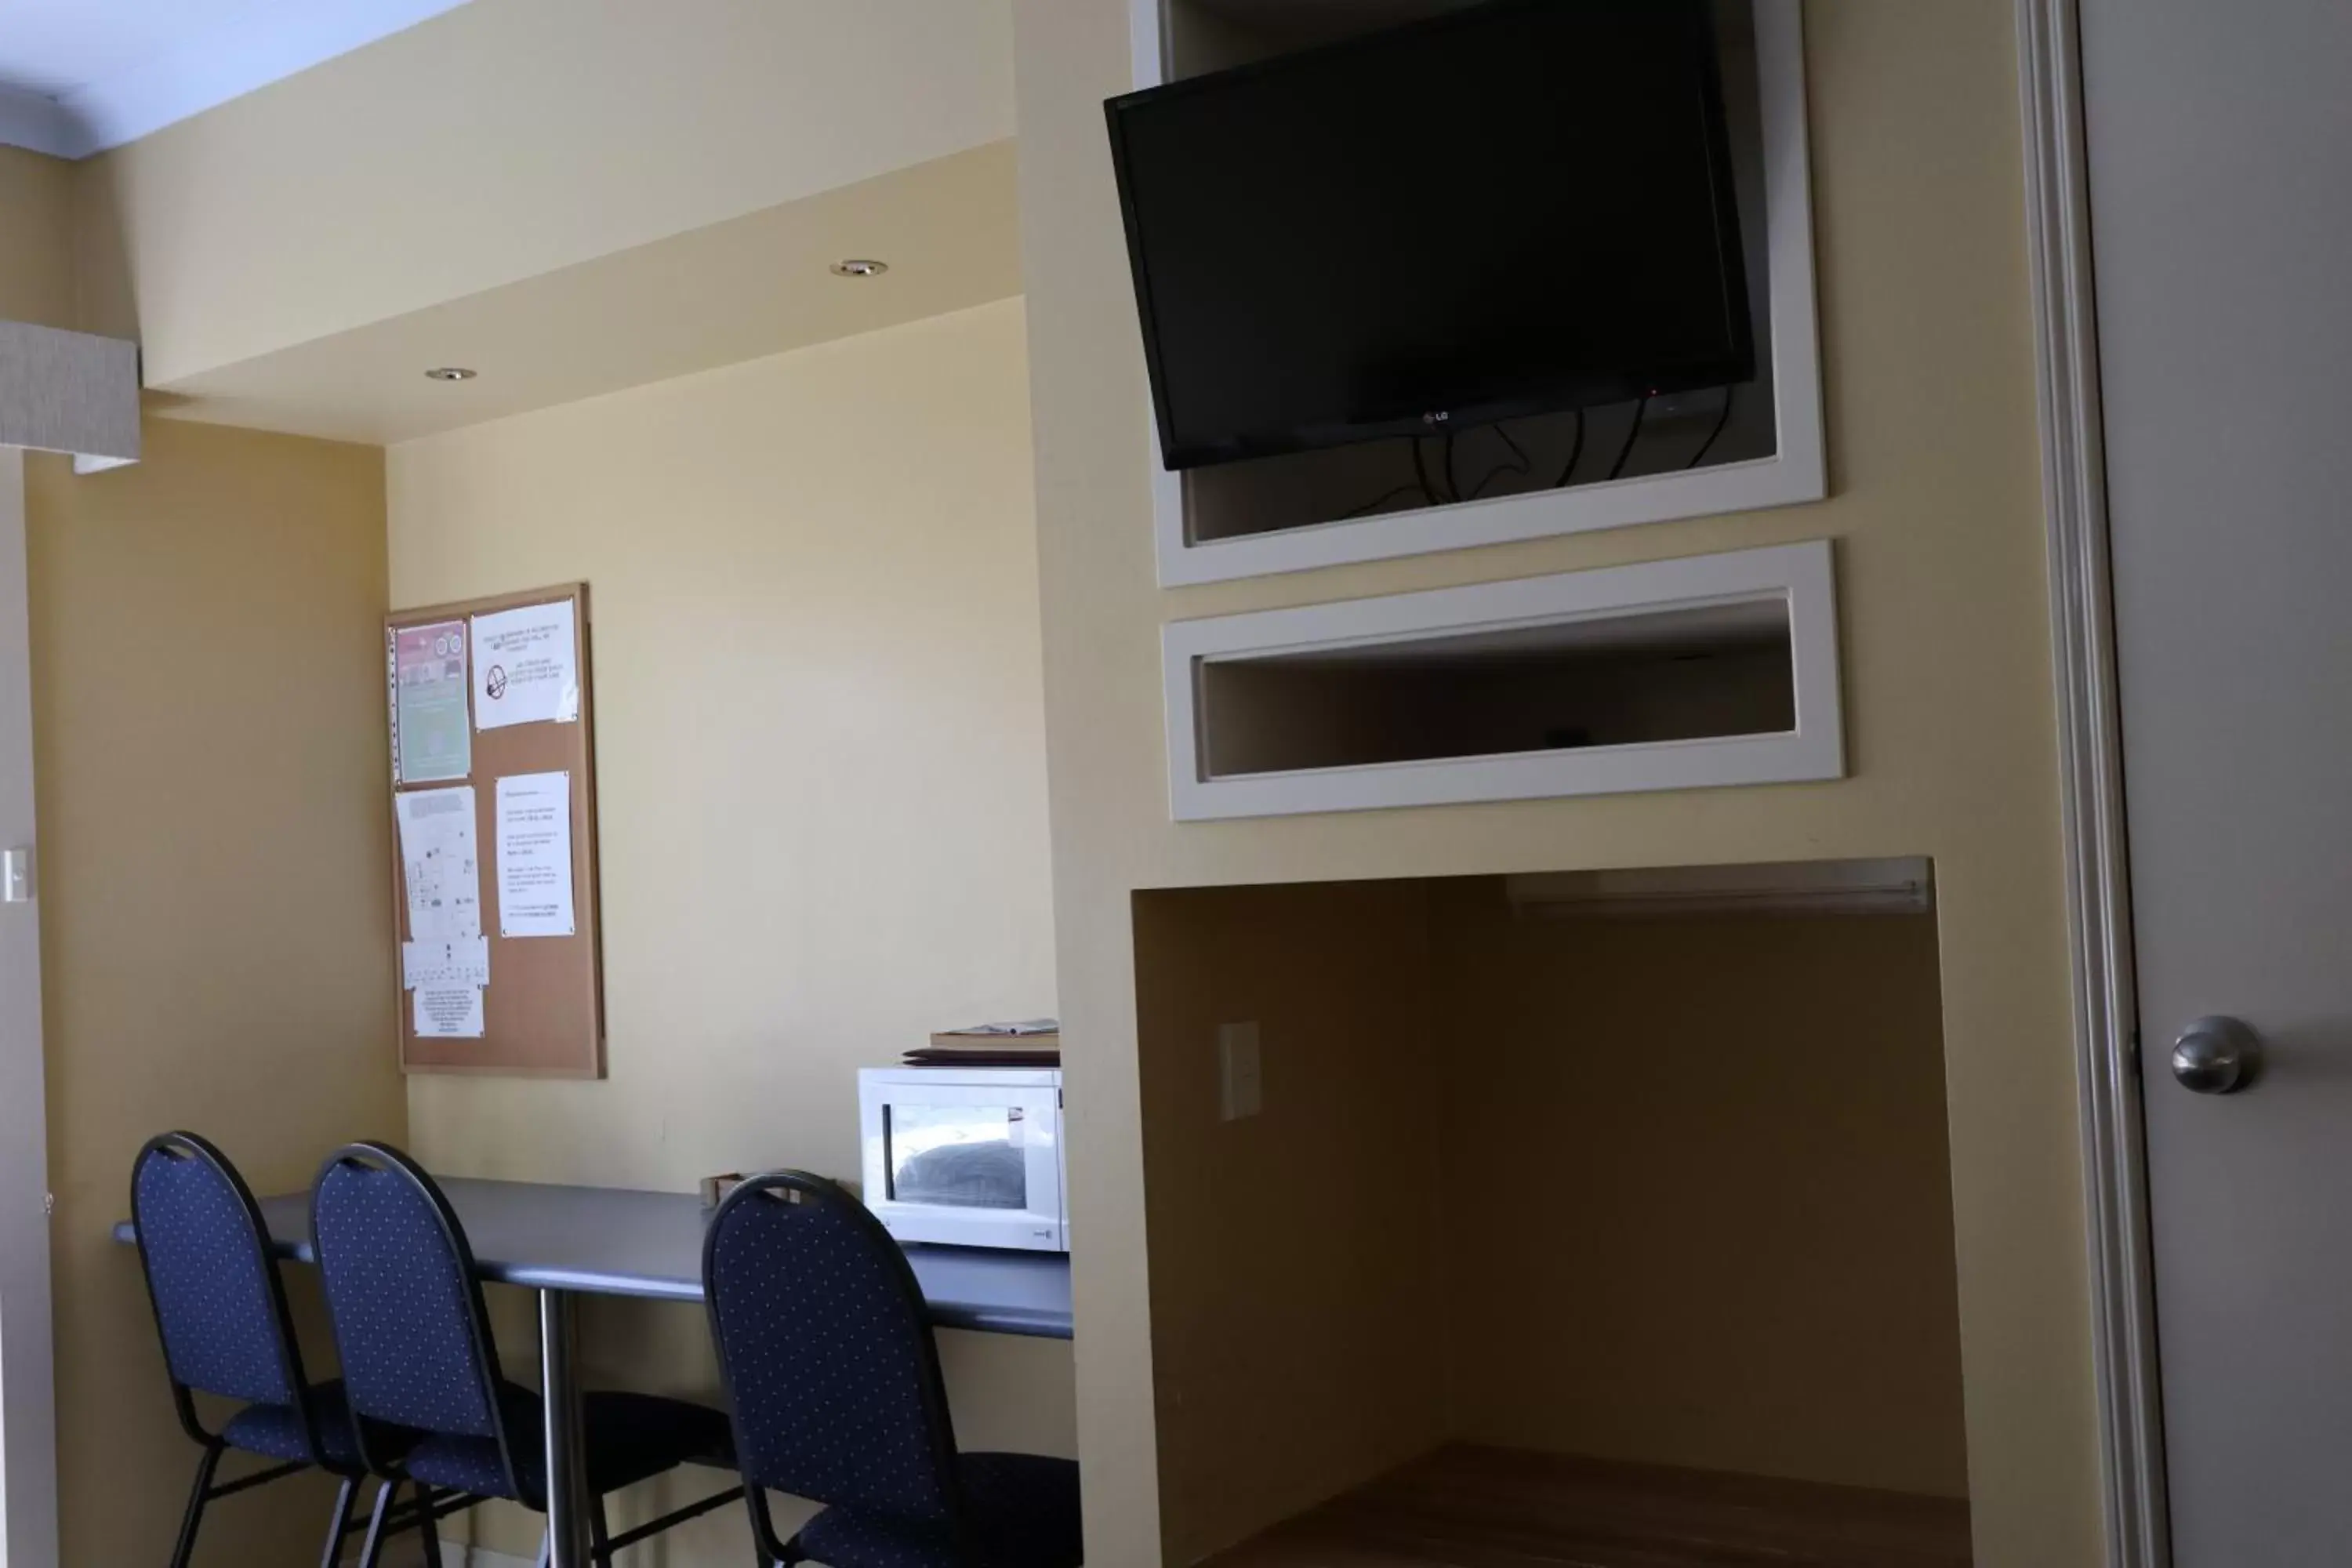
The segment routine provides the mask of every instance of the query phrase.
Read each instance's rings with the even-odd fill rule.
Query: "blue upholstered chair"
[[[757,1549],[765,1563],[849,1568],[1077,1568],[1082,1560],[1077,1466],[1070,1461],[1019,1454],[958,1453],[924,1296],[900,1247],[863,1204],[835,1184],[803,1173],[775,1172],[745,1181],[721,1204],[706,1235],[705,1289]],[[777,1540],[764,1489],[827,1505],[789,1542]]]
[[[383,1143],[347,1145],[327,1160],[315,1184],[312,1205],[313,1238],[364,1465],[391,1482],[378,1499],[377,1520],[399,1482],[452,1489],[475,1499],[499,1498],[546,1511],[546,1461],[540,1395],[504,1379],[488,1326],[474,1258],[460,1223],[437,1184],[405,1154]],[[686,1402],[637,1394],[590,1393],[583,1402],[593,1556],[602,1568],[619,1549],[734,1499],[732,1489],[612,1539],[602,1507],[604,1495],[698,1458],[725,1454],[726,1424],[719,1413]],[[415,1430],[421,1436],[401,1454],[378,1451],[373,1435],[385,1428]],[[376,1568],[380,1532],[373,1521],[361,1568]]]
[[[246,1183],[218,1149],[196,1134],[177,1131],[151,1139],[133,1162],[131,1209],[138,1247],[180,1424],[203,1449],[172,1563],[186,1568],[207,1503],[315,1467],[341,1478],[341,1489],[322,1561],[331,1568],[351,1521],[356,1489],[364,1475],[340,1382],[308,1384],[262,1215]],[[220,1459],[231,1448],[278,1460],[279,1464],[227,1482],[214,1481]],[[205,1427],[195,1404],[198,1393],[242,1402],[215,1434]],[[385,1434],[385,1451],[395,1459],[402,1448],[399,1434]]]

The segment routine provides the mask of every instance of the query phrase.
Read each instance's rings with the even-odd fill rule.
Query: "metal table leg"
[[[591,1568],[585,1510],[593,1500],[587,1496],[580,1395],[577,1376],[576,1320],[571,1292],[543,1288],[539,1294],[544,1453],[547,1458],[549,1568]]]

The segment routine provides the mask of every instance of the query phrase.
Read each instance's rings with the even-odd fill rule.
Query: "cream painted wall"
[[[73,165],[34,153],[0,145],[0,318],[69,329],[77,325],[72,258]]]
[[[592,584],[609,1080],[578,1083],[417,1077],[408,1084],[413,1147],[436,1171],[686,1190],[712,1172],[788,1164],[856,1177],[857,1067],[887,1064],[935,1026],[1055,1011],[1023,310],[1014,300],[392,447],[388,455],[392,604],[407,606],[580,578]],[[1066,1344],[950,1333],[942,1339],[959,1428],[966,1444],[1073,1451],[1071,1355]],[[709,1395],[715,1385],[701,1314],[693,1309],[595,1302],[585,1319],[590,1364],[616,1381]],[[732,1509],[700,1523],[669,1563],[739,1562],[745,1526]],[[486,1542],[527,1552],[531,1527],[510,1518],[486,1526]],[[667,1483],[678,1500],[709,1483],[699,1478]]]
[[[89,163],[86,241],[98,307],[91,329],[142,337],[149,384],[162,384],[1006,138],[1012,131],[1008,0],[473,0],[470,4],[100,156]]]
[[[197,1451],[177,1429],[135,1255],[110,1240],[138,1147],[153,1132],[185,1126],[215,1139],[262,1193],[305,1186],[326,1151],[357,1136],[405,1137],[406,1108],[391,1036],[388,841],[382,801],[387,763],[379,619],[385,589],[383,462],[376,449],[151,420],[140,466],[79,479],[62,458],[29,458],[26,483],[51,1181],[62,1561],[91,1564],[159,1561],[168,1553]],[[221,1503],[207,1521],[199,1560],[267,1564],[314,1563],[332,1489],[307,1479]],[[332,1365],[317,1335],[314,1365]]]
[[[1445,1121],[1437,1075],[1458,1048],[1433,1016],[1431,921],[1425,888],[1412,882],[1143,892],[1135,899],[1139,1059],[1149,1112],[1143,1126],[1153,1258],[1154,1377],[1160,1416],[1160,1485],[1174,1525],[1171,1561],[1189,1562],[1431,1448],[1448,1435],[1444,1331],[1448,1309],[1440,1152]],[[1234,1021],[1258,1024],[1265,1068],[1263,1113],[1230,1122],[1219,1120],[1218,1026]]]
[[[1009,139],[748,215],[176,381],[164,389],[174,416],[385,446],[717,368],[1017,296],[1021,292],[1014,151]],[[829,272],[836,258],[867,253],[896,260],[886,278],[846,281]],[[419,372],[455,360],[481,373],[463,385],[429,381]]]
[[[1960,1498],[1968,1489],[1937,946],[1932,917],[1516,920],[1492,880],[1440,885],[1433,900],[1435,1039],[1444,1040],[1452,1117],[1444,1141],[1450,1430],[1465,1441]]]
[[[1805,13],[1832,497],[1821,504],[1170,593],[1153,585],[1145,380],[1099,103],[1129,85],[1129,6],[1121,0],[1018,0],[1015,36],[1060,971],[1073,1100],[1087,1110],[1072,1130],[1077,1252],[1079,1423],[1094,1561],[1125,1565],[1161,1561],[1163,1532],[1181,1538],[1160,1495],[1130,895],[1140,887],[1926,853],[1938,862],[1943,1009],[1969,1461],[1980,1562],[2006,1568],[2092,1568],[2102,1551],[2080,1165],[2063,914],[2012,17],[2004,5],[1816,0]],[[1851,778],[1829,784],[1174,826],[1167,818],[1157,629],[1167,619],[1820,537],[1837,540]]]
[[[1515,919],[1496,878],[1148,890],[1133,900],[1160,1475],[1171,1562],[1191,1563],[1450,1440],[1958,1498],[1968,1489],[1934,919]],[[1265,1060],[1263,1113],[1231,1122],[1219,1118],[1217,1026],[1256,1022]]]

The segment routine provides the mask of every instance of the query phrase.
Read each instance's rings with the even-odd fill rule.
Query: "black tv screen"
[[[1166,466],[1177,468],[1482,424],[1749,379],[1754,350],[1713,30],[1706,0],[1498,0],[1431,20],[1118,98],[1106,105]]]

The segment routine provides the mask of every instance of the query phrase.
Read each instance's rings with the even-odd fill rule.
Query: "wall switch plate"
[[[0,902],[26,903],[34,900],[35,891],[34,850],[27,846],[9,848],[0,855]]]
[[[1259,1115],[1263,1109],[1262,1056],[1259,1024],[1254,1021],[1221,1025],[1217,1033],[1220,1073],[1220,1120],[1229,1121]]]

